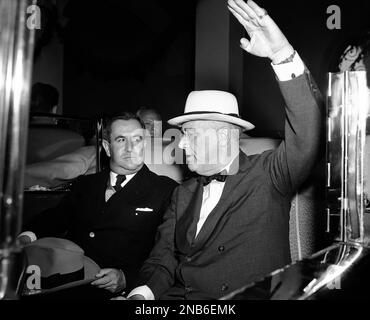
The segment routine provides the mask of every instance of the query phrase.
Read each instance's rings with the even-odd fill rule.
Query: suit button
[[[225,284],[223,284],[221,288],[221,291],[224,291],[228,290],[228,286]]]
[[[193,259],[189,256],[186,256],[185,258],[186,262],[191,262],[192,260]]]
[[[89,235],[90,238],[94,238],[95,237],[95,233],[94,232],[90,232]]]
[[[223,252],[225,248],[224,246],[219,246],[218,249],[219,252]]]

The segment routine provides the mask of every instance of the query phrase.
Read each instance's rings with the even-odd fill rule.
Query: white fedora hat
[[[246,130],[250,130],[254,128],[253,124],[240,118],[237,100],[235,96],[229,92],[214,90],[205,90],[201,91],[194,91],[190,93],[187,99],[183,115],[167,120],[170,125],[180,126],[186,122],[196,120],[210,120],[228,122],[236,125]]]

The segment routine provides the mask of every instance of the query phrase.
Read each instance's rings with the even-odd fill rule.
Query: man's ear
[[[148,141],[148,138],[145,134],[143,137],[143,141],[144,149],[147,145]]]
[[[111,156],[110,151],[110,144],[107,140],[103,139],[102,142],[103,147],[108,157],[110,157]]]

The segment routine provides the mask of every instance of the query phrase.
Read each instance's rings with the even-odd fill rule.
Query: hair
[[[58,105],[59,98],[59,94],[57,89],[51,85],[38,82],[32,86],[31,99],[31,113],[37,113],[35,112],[46,113],[51,113],[54,106]]]
[[[141,107],[136,113],[137,116],[141,118],[143,114],[143,113],[147,112],[151,112],[153,113],[161,120],[162,118],[160,114],[156,109],[144,107]]]
[[[110,141],[111,131],[112,125],[115,121],[119,120],[123,120],[127,121],[128,120],[135,120],[139,122],[140,126],[144,129],[145,129],[145,125],[141,119],[136,115],[134,113],[128,112],[123,112],[119,114],[105,119],[105,123],[103,131],[103,137],[105,140]]]

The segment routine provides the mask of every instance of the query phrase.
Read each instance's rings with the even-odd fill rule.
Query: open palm
[[[247,3],[242,0],[228,0],[228,7],[231,12],[245,28],[250,38],[250,40],[243,38],[241,40],[241,45],[243,49],[252,54],[261,57],[267,57],[273,60],[276,55],[283,50],[290,49],[292,48],[284,35],[276,24],[267,13],[266,10],[260,7],[254,2],[250,0]]]

